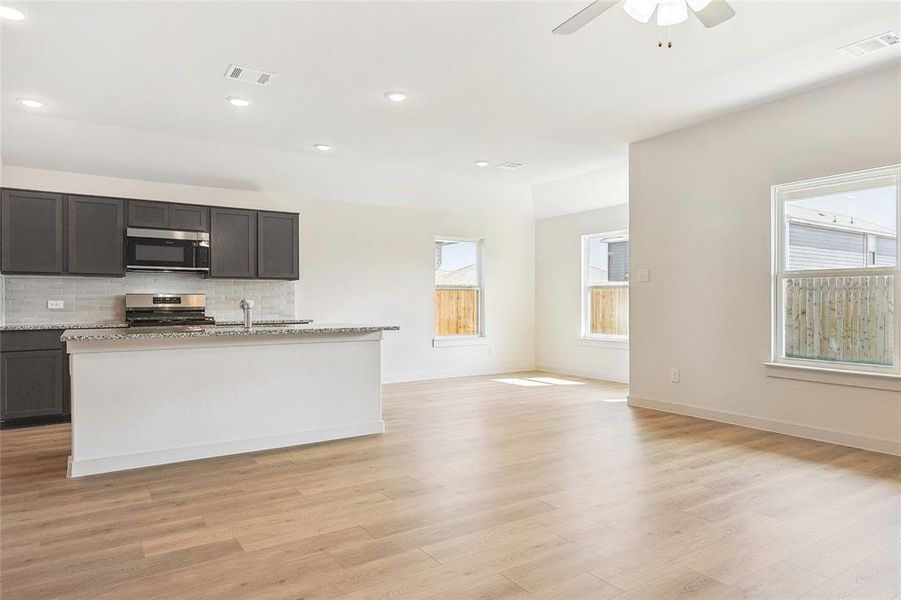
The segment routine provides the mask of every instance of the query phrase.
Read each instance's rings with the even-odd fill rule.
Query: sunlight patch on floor
[[[552,377],[530,377],[529,380],[554,385],[585,385],[585,383],[583,382],[568,380]]]
[[[534,381],[528,379],[522,378],[499,378],[495,379],[491,379],[491,381],[508,384],[526,387],[546,386],[551,384]]]
[[[574,381],[551,377],[528,377],[526,378],[501,378],[491,379],[491,381],[525,387],[533,387],[553,385],[586,385],[582,382]]]

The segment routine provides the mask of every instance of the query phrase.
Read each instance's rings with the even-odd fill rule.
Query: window
[[[774,209],[774,306],[773,361],[849,370],[899,373],[899,342],[898,323],[894,317],[895,300],[898,296],[900,247],[898,237],[901,196],[901,168],[895,166],[773,187]]]
[[[435,240],[435,289],[434,296],[435,318],[435,336],[479,336],[482,332],[481,245],[481,241],[443,238]]]
[[[588,338],[605,338],[626,339],[629,331],[629,248],[628,233],[623,231],[602,234],[588,235],[582,237],[583,254],[582,263],[582,336]]]

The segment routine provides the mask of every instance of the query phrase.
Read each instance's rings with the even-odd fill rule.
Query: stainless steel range
[[[131,327],[167,327],[171,328],[186,327],[195,328],[205,325],[214,325],[216,320],[205,314],[205,294],[176,294],[156,293],[154,294],[126,294],[125,301],[125,312],[126,320]]]

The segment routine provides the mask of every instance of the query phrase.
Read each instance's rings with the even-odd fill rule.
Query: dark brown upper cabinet
[[[75,275],[97,275],[124,276],[125,272],[124,246],[125,226],[125,201],[120,199],[82,196],[69,196],[67,204],[67,251],[68,264],[67,273]]]
[[[210,211],[209,207],[191,205],[173,204],[168,205],[169,229],[192,231],[209,231],[209,219]]]
[[[299,219],[298,214],[266,212],[258,212],[257,219],[258,251],[258,278],[289,279],[295,280],[299,278]]]
[[[169,205],[165,203],[144,201],[128,200],[128,227],[136,227],[155,228],[164,229],[168,228],[169,216]]]
[[[137,227],[197,231],[209,231],[209,208],[204,206],[147,201],[129,200],[128,205],[128,227]]]
[[[11,274],[125,276],[125,243],[127,227],[137,227],[210,232],[210,276],[215,278],[297,280],[299,276],[299,214],[293,213],[222,208],[162,202],[64,194],[26,190],[2,189],[0,196],[0,272]]]
[[[221,278],[257,278],[257,211],[219,208],[211,208],[210,213],[210,276]]]
[[[0,196],[0,270],[5,273],[62,274],[64,267],[63,253],[64,229],[64,198],[63,194],[13,190],[3,190]]]

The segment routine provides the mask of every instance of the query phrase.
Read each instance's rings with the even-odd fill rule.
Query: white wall
[[[296,288],[297,315],[321,322],[364,322],[401,325],[401,332],[385,334],[382,372],[386,381],[484,373],[532,368],[534,357],[534,224],[531,210],[515,211],[494,208],[486,196],[483,211],[454,212],[317,200],[288,195],[122,179],[8,166],[3,167],[3,186],[263,209],[300,211],[301,215],[301,276]],[[489,345],[433,349],[433,239],[442,236],[484,237],[485,325]]]
[[[173,183],[300,196],[304,198],[461,212],[491,210],[533,211],[529,188],[514,171],[474,168],[468,159],[450,169],[435,171],[415,161],[384,160],[372,161],[339,146],[326,155],[309,148],[288,152],[267,147],[205,139],[49,117],[16,109],[2,112],[2,161],[4,166],[26,167],[128,179],[146,182]]]
[[[643,405],[901,454],[901,394],[888,391],[770,378],[762,363],[768,359],[770,340],[770,191],[771,185],[901,162],[901,69],[894,67],[632,145],[630,151],[630,216],[633,275],[637,269],[651,269],[651,282],[632,284],[631,403]],[[669,367],[681,369],[681,384],[669,383]]]
[[[581,340],[581,235],[628,229],[629,225],[628,204],[620,205],[563,216],[538,220],[535,225],[536,351],[536,366],[542,370],[628,383],[629,355],[628,346],[620,343],[600,344]]]
[[[588,211],[603,207],[616,205],[628,202],[629,167],[626,147],[621,158],[601,168],[570,177],[533,186],[531,191],[535,209],[536,219]]]

